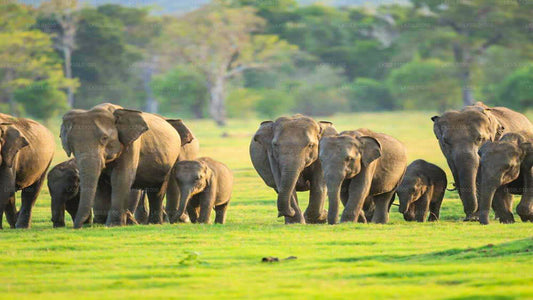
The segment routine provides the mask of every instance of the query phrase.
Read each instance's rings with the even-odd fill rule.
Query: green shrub
[[[369,78],[356,78],[353,83],[348,89],[348,93],[350,108],[353,111],[368,111],[391,110],[396,109],[396,104],[394,99],[391,94],[389,89],[385,83]]]
[[[277,117],[289,111],[293,108],[294,104],[294,100],[291,95],[286,92],[282,90],[265,89],[261,91],[261,97],[257,102],[255,108],[259,115],[263,117],[272,119]]]
[[[519,69],[514,72],[505,79],[498,88],[497,104],[504,105],[511,108],[519,110],[530,108],[533,106],[533,64]]]
[[[41,81],[35,81],[26,87],[15,90],[14,95],[14,100],[22,105],[25,112],[35,118],[45,120],[49,119],[68,109],[66,93],[60,90],[47,80],[43,80]]]

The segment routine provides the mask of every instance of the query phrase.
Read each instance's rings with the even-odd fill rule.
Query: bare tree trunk
[[[461,83],[462,93],[463,105],[466,106],[473,105],[474,103],[473,91],[471,85],[471,83],[470,66],[464,66],[466,67],[462,68],[460,76],[461,76]]]
[[[68,46],[64,46],[63,49],[65,64],[65,77],[68,79],[72,79],[72,75],[71,56],[71,50]],[[67,89],[67,98],[68,106],[71,108],[75,107],[74,106],[74,93],[73,88],[74,87],[70,86]]]
[[[223,76],[219,76],[214,79],[214,82],[209,83],[210,99],[209,111],[211,116],[219,126],[226,126],[226,119],[225,96],[225,89],[224,91],[225,80]]]
[[[154,99],[153,91],[150,85],[153,73],[153,67],[152,62],[145,62],[145,66],[143,70],[143,74],[142,77],[144,85],[144,89],[146,94],[146,111],[150,113],[158,113],[159,105],[159,104],[155,98]]]
[[[8,100],[10,112],[11,115],[15,116],[19,115],[17,113],[16,105],[12,88],[11,87],[7,87],[6,93],[7,93]],[[5,80],[9,83],[13,78],[13,71],[9,69],[6,71]]]

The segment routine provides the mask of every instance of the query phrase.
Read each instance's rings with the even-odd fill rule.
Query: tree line
[[[273,117],[283,113],[300,112],[311,115],[329,115],[337,112],[412,109],[441,111],[482,100],[493,105],[501,104],[517,109],[526,109],[533,104],[533,70],[531,50],[533,46],[533,3],[526,1],[458,1],[412,0],[406,5],[386,4],[369,7],[334,7],[321,4],[299,5],[296,0],[214,0],[199,9],[179,15],[155,15],[147,8],[135,8],[112,4],[90,7],[71,0],[49,0],[35,7],[7,0],[0,3],[0,108],[15,115],[27,114],[44,121],[71,108],[87,108],[104,101],[155,112],[200,118],[210,117],[222,126],[228,117]]]

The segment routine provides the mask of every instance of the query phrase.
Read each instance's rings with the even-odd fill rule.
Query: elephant
[[[94,223],[104,223],[108,226],[125,226],[130,194],[130,189],[146,189],[151,206],[149,223],[161,224],[163,220],[162,203],[172,168],[180,154],[181,140],[175,129],[165,120],[159,116],[134,110],[125,109],[120,106],[108,103],[104,103],[96,106],[89,110],[74,109],[64,114],[60,135],[63,148],[69,157],[73,154],[79,169],[80,179],[80,200],[74,223],[74,228],[81,228],[94,208]]]
[[[435,116],[431,118],[434,123],[433,129],[443,153],[451,170],[456,186],[463,204],[465,216],[464,221],[474,221],[478,219],[477,211],[478,209],[477,192],[479,161],[478,150],[486,141],[497,141],[504,133],[524,130],[533,132],[533,125],[524,115],[504,107],[489,107],[478,101],[475,105],[465,107],[460,111],[449,111],[439,116]]]
[[[166,119],[174,128],[179,133],[182,143],[179,157],[177,161],[190,160],[196,159],[199,153],[199,141],[181,119]],[[144,190],[142,193],[139,199],[138,204],[131,202],[130,210],[134,212],[136,220],[141,224],[148,224],[148,219],[149,209]],[[167,205],[173,206],[177,206],[178,202],[173,202],[172,199],[179,200],[179,191],[176,182],[170,177],[168,189],[167,190]],[[169,218],[166,211],[164,213],[165,219]],[[169,216],[172,218],[176,218],[178,216]]]
[[[441,205],[446,191],[447,183],[446,173],[439,167],[422,159],[417,159],[408,166],[404,177],[400,185],[397,190],[397,194],[400,201],[399,212],[403,214],[406,221],[411,221],[415,220],[419,222],[424,222],[429,211],[428,221],[437,221],[439,218]]]
[[[203,157],[196,160],[186,160],[177,162],[173,174],[178,184],[181,196],[178,206],[169,207],[167,202],[167,211],[171,217],[169,219],[170,223],[174,223],[178,221],[187,222],[188,217],[192,223],[209,223],[212,210],[214,209],[216,213],[215,223],[224,225],[226,212],[231,198],[233,179],[232,171],[224,164],[208,157]]]
[[[480,160],[480,170],[479,175],[481,178],[479,204],[479,220],[481,224],[489,224],[489,213],[492,206],[501,223],[513,223],[514,219],[512,211],[512,194],[519,194],[523,196],[516,210],[523,222],[533,221],[533,174],[532,170],[533,162],[533,133],[526,131],[513,132],[503,135],[499,141],[485,143],[479,150]]]
[[[51,197],[51,207],[53,227],[65,227],[65,210],[68,212],[74,222],[78,208],[80,199],[80,180],[79,171],[75,159],[70,159],[57,165],[48,172],[47,181],[48,186]],[[137,190],[132,190],[130,196],[130,203],[138,201],[141,191]],[[138,224],[129,210],[127,213],[127,224]],[[92,221],[92,213],[84,223],[89,225]]]
[[[0,184],[1,188],[0,193],[0,230],[2,226],[2,219],[4,211],[8,222],[11,228],[27,228],[31,227],[32,210],[42,187],[48,169],[54,156],[55,146],[54,138],[51,132],[41,124],[31,119],[17,118],[4,114],[0,114]],[[21,189],[21,209],[17,213],[15,198],[15,193]]]
[[[301,115],[295,115],[291,117],[281,117],[273,121],[263,121],[252,139],[250,146],[250,154],[252,163],[255,169],[267,186],[273,188],[277,193],[278,217],[285,216],[285,224],[296,223],[325,223],[328,212],[324,209],[326,190],[320,163],[318,159],[319,143],[323,137],[338,134],[331,122],[323,121],[317,122],[309,117]],[[310,191],[309,204],[304,215],[300,210],[297,198],[296,191]]]
[[[364,205],[368,205],[373,202],[375,207],[371,221],[375,223],[388,223],[389,212],[396,190],[399,185],[406,170],[407,162],[406,150],[403,144],[391,136],[381,133],[377,133],[365,128],[352,131],[344,131],[337,135],[325,137],[320,141],[320,151],[319,156],[322,166],[327,187],[329,203],[329,211],[327,219],[329,224],[334,224],[338,223],[339,200],[342,200],[345,207],[341,217],[341,222],[353,222],[359,219],[363,224],[367,222],[365,215],[361,213]]]

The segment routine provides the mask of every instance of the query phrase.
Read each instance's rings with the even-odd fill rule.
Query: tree
[[[525,67],[518,69],[503,81],[498,89],[497,98],[497,104],[504,105],[514,109],[521,110],[533,107],[533,66],[530,65]]]
[[[411,0],[415,8],[421,11],[422,17],[418,20],[422,23],[430,24],[427,28],[432,31],[443,29],[447,31],[449,48],[453,51],[453,55],[456,67],[457,76],[461,85],[463,104],[469,105],[474,103],[474,93],[472,87],[472,70],[477,63],[477,58],[485,54],[488,49],[495,45],[509,46],[513,44],[523,43],[524,39],[531,42],[530,23],[533,12],[533,3],[526,1],[473,0],[466,1],[426,0]]]
[[[394,98],[393,98],[387,85],[383,82],[368,78],[359,77],[355,79],[349,90],[349,97],[350,107],[352,111],[368,111],[391,110],[395,109],[397,106]]]
[[[460,92],[460,88],[456,80],[453,79],[454,69],[450,64],[435,59],[422,61],[417,59],[405,64],[398,68],[391,71],[388,81],[389,86],[392,93],[399,101],[398,105],[404,109],[429,110],[427,109],[443,111],[448,108],[455,106]]]
[[[65,69],[65,77],[68,79],[72,79],[72,52],[75,48],[75,40],[77,24],[79,19],[78,10],[78,0],[51,0],[48,2],[43,2],[40,7],[40,9],[44,15],[53,19],[59,25],[58,32],[54,37],[54,46],[63,53]],[[74,91],[73,87],[68,87],[67,90],[68,103],[69,107],[73,107],[74,103]]]
[[[252,34],[260,31],[264,25],[264,20],[257,16],[254,9],[250,7],[229,7],[221,1],[216,1],[179,18],[170,17],[166,19],[164,31],[162,37],[163,41],[167,41],[166,46],[162,47],[164,55],[168,57],[177,57],[180,61],[192,65],[205,77],[210,96],[209,107],[209,112],[212,118],[220,125],[226,125],[226,111],[225,102],[227,81],[248,69],[272,67],[287,59],[296,48],[274,35],[266,35]]]
[[[59,61],[54,51],[50,37],[41,31],[31,28],[35,21],[33,12],[27,7],[8,1],[0,4],[0,61],[4,62],[0,66],[0,91],[9,102],[11,114],[18,114],[17,99],[21,99],[20,95],[15,97],[16,90],[30,88],[36,81],[45,82],[48,92],[57,94],[60,89],[67,88],[75,89],[78,81],[65,78]],[[49,101],[57,101],[57,99],[46,98],[37,100],[46,106]],[[26,101],[22,103],[31,109],[36,103]],[[46,114],[40,117],[46,118],[52,115]],[[35,85],[32,89],[35,93]]]

